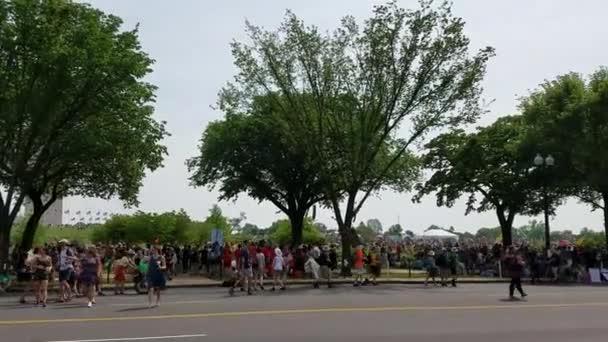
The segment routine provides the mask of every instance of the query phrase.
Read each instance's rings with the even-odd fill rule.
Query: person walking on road
[[[436,277],[438,272],[438,267],[436,266],[435,259],[435,252],[432,250],[428,252],[427,257],[425,260],[425,266],[427,270],[427,275],[424,284],[425,288],[426,286],[427,288],[429,279],[432,279],[433,283],[433,285],[437,285],[436,281]]]
[[[520,254],[516,252],[515,248],[512,245],[508,250],[505,259],[505,264],[507,265],[510,275],[511,279],[509,287],[509,299],[515,299],[514,294],[514,290],[517,289],[523,299],[527,294],[523,290],[521,283],[521,276],[523,272],[524,264],[523,258]]]
[[[249,254],[248,241],[244,241],[242,247],[235,254],[238,256],[237,261],[238,272],[240,277],[240,281],[235,281],[233,285],[229,291],[230,295],[234,295],[234,291],[237,284],[240,284],[242,290],[244,291],[244,287],[246,283],[247,289],[247,294],[252,295],[251,285],[253,274],[251,260]]]
[[[156,307],[160,306],[161,295],[161,291],[165,288],[166,284],[165,272],[166,270],[166,261],[164,257],[158,252],[157,248],[152,247],[150,251],[150,257],[147,276],[149,289],[148,296],[148,301],[149,307],[152,307],[152,300],[154,295],[156,295],[156,302],[154,306]]]
[[[88,301],[87,307],[91,308],[96,302],[96,285],[101,278],[102,265],[94,247],[89,247],[81,262],[80,283],[83,289],[83,294],[87,297]]]
[[[60,287],[59,290],[59,302],[67,302],[71,300],[71,287],[68,282],[73,276],[74,271],[74,267],[73,263],[75,258],[73,251],[68,247],[69,243],[67,239],[63,239],[59,241],[60,252],[59,250],[59,263],[58,261]]]

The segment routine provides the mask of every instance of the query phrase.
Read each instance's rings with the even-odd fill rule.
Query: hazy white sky
[[[140,193],[141,211],[162,211],[184,209],[194,218],[204,218],[212,205],[217,202],[217,193],[189,187],[184,161],[195,154],[198,141],[208,122],[222,117],[222,113],[211,109],[219,89],[235,73],[228,44],[233,39],[244,40],[244,19],[269,29],[276,28],[281,22],[285,9],[289,8],[309,24],[314,24],[325,30],[334,30],[342,16],[349,14],[362,20],[371,14],[372,5],[381,1],[353,0],[229,0],[217,1],[195,0],[89,0],[94,6],[123,18],[128,29],[140,24],[142,46],[156,61],[150,81],[158,86],[157,118],[168,122],[168,128],[172,135],[166,142],[170,153],[163,168],[148,176]],[[605,22],[608,2],[601,0],[570,1],[566,0],[454,0],[454,12],[466,20],[466,28],[474,49],[488,45],[496,47],[497,55],[490,63],[485,81],[485,98],[495,100],[490,107],[491,112],[479,124],[490,124],[497,116],[515,113],[518,96],[526,94],[544,80],[571,71],[589,73],[608,61],[608,27]],[[398,221],[406,228],[419,232],[432,224],[453,226],[460,230],[474,230],[482,226],[497,226],[497,220],[492,213],[464,215],[464,200],[451,209],[437,208],[433,197],[428,197],[420,204],[411,203],[412,194],[398,194],[387,192],[369,200],[357,219],[379,218],[385,227]],[[601,230],[601,216],[573,200],[560,208],[552,224],[556,229],[579,229],[585,226]],[[247,213],[248,221],[261,226],[268,225],[280,216],[271,204],[257,202],[243,195],[238,201],[219,204],[227,215],[236,217],[241,210]],[[118,201],[85,200],[73,198],[66,203],[71,212],[88,209],[117,212],[125,211]],[[321,211],[316,218],[333,228],[334,224],[330,211]],[[416,0],[403,0],[399,2],[403,7],[417,6]],[[525,224],[530,218],[517,217],[515,225]]]

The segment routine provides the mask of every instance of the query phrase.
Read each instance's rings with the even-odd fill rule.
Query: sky
[[[222,113],[211,108],[215,104],[219,90],[235,73],[229,46],[232,40],[246,41],[244,32],[245,20],[268,29],[276,29],[281,22],[286,9],[290,9],[308,24],[317,25],[322,31],[330,31],[337,27],[342,16],[351,15],[361,21],[370,16],[373,5],[383,2],[362,0],[228,0],[218,1],[196,0],[88,0],[93,6],[123,18],[127,30],[140,23],[140,37],[143,48],[156,62],[148,81],[158,86],[156,109],[156,119],[167,121],[167,127],[172,135],[165,142],[169,152],[164,168],[148,175],[141,190],[139,210],[158,212],[185,209],[192,218],[203,219],[213,204],[217,203],[218,193],[204,188],[192,188],[189,184],[185,160],[195,155],[201,134],[210,121],[221,119]],[[479,125],[491,124],[498,116],[517,113],[518,98],[527,94],[545,80],[573,71],[589,74],[608,61],[608,27],[605,23],[608,2],[601,0],[570,1],[566,0],[454,0],[453,12],[467,22],[465,30],[471,40],[472,51],[490,45],[496,49],[496,56],[490,61],[484,83],[484,99],[491,102],[488,113],[479,121]],[[474,231],[481,227],[493,227],[499,225],[493,213],[472,213],[465,217],[465,200],[458,202],[451,208],[436,208],[434,196],[425,197],[420,204],[411,203],[412,193],[399,194],[387,191],[369,199],[358,216],[357,221],[378,218],[386,228],[395,223],[419,233],[432,224],[455,228],[461,231]],[[264,228],[282,216],[272,204],[258,202],[244,195],[237,200],[219,203],[225,214],[233,218],[245,211],[248,221]],[[552,228],[577,230],[586,227],[601,230],[602,219],[599,212],[591,213],[588,207],[571,200],[559,209],[551,222]],[[68,198],[63,206],[73,214],[78,210],[107,211],[114,213],[130,212],[118,200],[104,201],[94,199]],[[331,213],[328,209],[317,212],[317,219],[330,227],[336,227]],[[516,217],[515,226],[524,225],[533,217]],[[417,1],[403,0],[397,2],[404,7],[416,7]]]

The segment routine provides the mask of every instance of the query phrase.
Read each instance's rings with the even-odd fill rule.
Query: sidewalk
[[[167,282],[167,289],[194,288],[206,288],[221,287],[223,282],[215,279],[211,279],[205,276],[189,275],[180,275]],[[388,276],[379,278],[376,280],[380,284],[423,284],[425,279],[422,277],[414,275],[410,278],[401,276],[398,273],[395,277]],[[509,279],[505,278],[492,278],[470,277],[458,278],[458,283],[467,284],[509,283]],[[313,279],[288,279],[285,285],[313,285]],[[353,278],[336,277],[332,279],[332,284],[353,284]],[[25,288],[20,284],[15,284],[10,287],[8,292],[22,292]],[[105,291],[113,291],[114,285],[105,282],[106,278],[104,276],[104,282],[101,288]],[[58,281],[56,280],[49,284],[49,291],[56,292],[58,285]],[[126,283],[125,287],[129,292],[133,285],[132,283]],[[270,284],[273,279],[265,279],[265,284]]]

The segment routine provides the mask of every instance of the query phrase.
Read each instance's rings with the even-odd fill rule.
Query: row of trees
[[[438,206],[452,206],[461,196],[468,196],[466,212],[491,210],[496,213],[505,245],[512,243],[513,223],[516,215],[536,214],[544,210],[550,215],[564,199],[574,196],[604,211],[608,237],[608,182],[604,176],[608,161],[608,71],[602,68],[588,79],[574,73],[559,77],[521,100],[520,114],[502,117],[493,124],[471,132],[466,126],[475,122],[486,111],[480,103],[481,86],[487,62],[495,53],[489,46],[471,54],[462,19],[452,15],[449,4],[434,5],[432,1],[421,1],[419,9],[405,10],[392,3],[374,8],[373,16],[360,25],[351,17],[345,17],[340,27],[331,34],[323,34],[315,27],[306,25],[289,11],[278,31],[267,31],[248,23],[249,42],[234,42],[232,48],[237,75],[219,94],[218,106],[225,114],[225,118],[210,124],[203,134],[198,155],[188,161],[193,186],[218,187],[222,199],[232,199],[243,193],[262,201],[270,201],[290,218],[293,242],[301,242],[303,221],[317,205],[333,211],[342,241],[343,255],[349,255],[351,246],[378,233],[372,224],[353,226],[357,215],[369,197],[383,188],[401,191],[416,190],[415,201],[428,194],[436,194]],[[538,153],[553,156],[557,162],[553,169],[534,167],[533,160]],[[433,171],[429,180],[421,180],[423,169]],[[450,129],[427,142],[426,137],[437,134],[442,129]]]
[[[286,245],[291,243],[291,226],[289,220],[281,219],[274,222],[269,228],[259,228],[253,224],[243,222],[247,218],[243,215],[236,218],[230,218],[224,215],[219,206],[215,205],[209,210],[208,216],[202,221],[193,220],[183,210],[170,212],[160,213],[137,212],[130,215],[115,215],[103,224],[97,224],[80,227],[70,226],[48,227],[38,227],[34,238],[35,244],[55,243],[61,239],[65,238],[77,245],[84,245],[88,243],[117,243],[140,244],[157,243],[165,245],[173,244],[182,245],[194,245],[198,246],[207,243],[211,240],[213,230],[218,229],[223,232],[225,241],[231,242],[256,241],[264,239],[280,245]],[[315,224],[309,219],[304,221],[303,237],[303,243],[322,243],[326,241],[326,231],[320,223]],[[13,245],[20,245],[27,220],[16,222],[11,239]]]
[[[573,197],[591,205],[592,210],[601,209],[604,215],[605,235],[608,239],[608,181],[605,176],[608,168],[608,69],[602,68],[587,78],[579,74],[571,73],[546,82],[537,90],[520,101],[521,114],[502,117],[490,126],[478,128],[475,132],[468,133],[463,130],[457,130],[438,136],[426,145],[426,153],[423,157],[423,165],[434,172],[429,180],[419,185],[417,198],[435,192],[438,206],[452,206],[461,196],[468,196],[466,212],[477,211],[495,211],[502,230],[502,236],[505,243],[510,245],[513,221],[516,215],[537,214],[545,209],[550,215],[567,198]],[[536,155],[553,157],[555,164],[542,167],[533,164]]]
[[[153,109],[156,87],[143,80],[150,73],[153,61],[140,47],[137,28],[124,32],[121,19],[104,13],[87,5],[69,0],[0,0],[0,264],[7,262],[11,231],[17,215],[26,199],[32,202],[33,212],[25,227],[21,241],[24,248],[31,247],[42,214],[60,197],[75,195],[108,198],[116,195],[128,205],[137,204],[137,195],[146,171],[160,167],[167,150],[160,143],[167,134],[163,123],[153,120]]]

